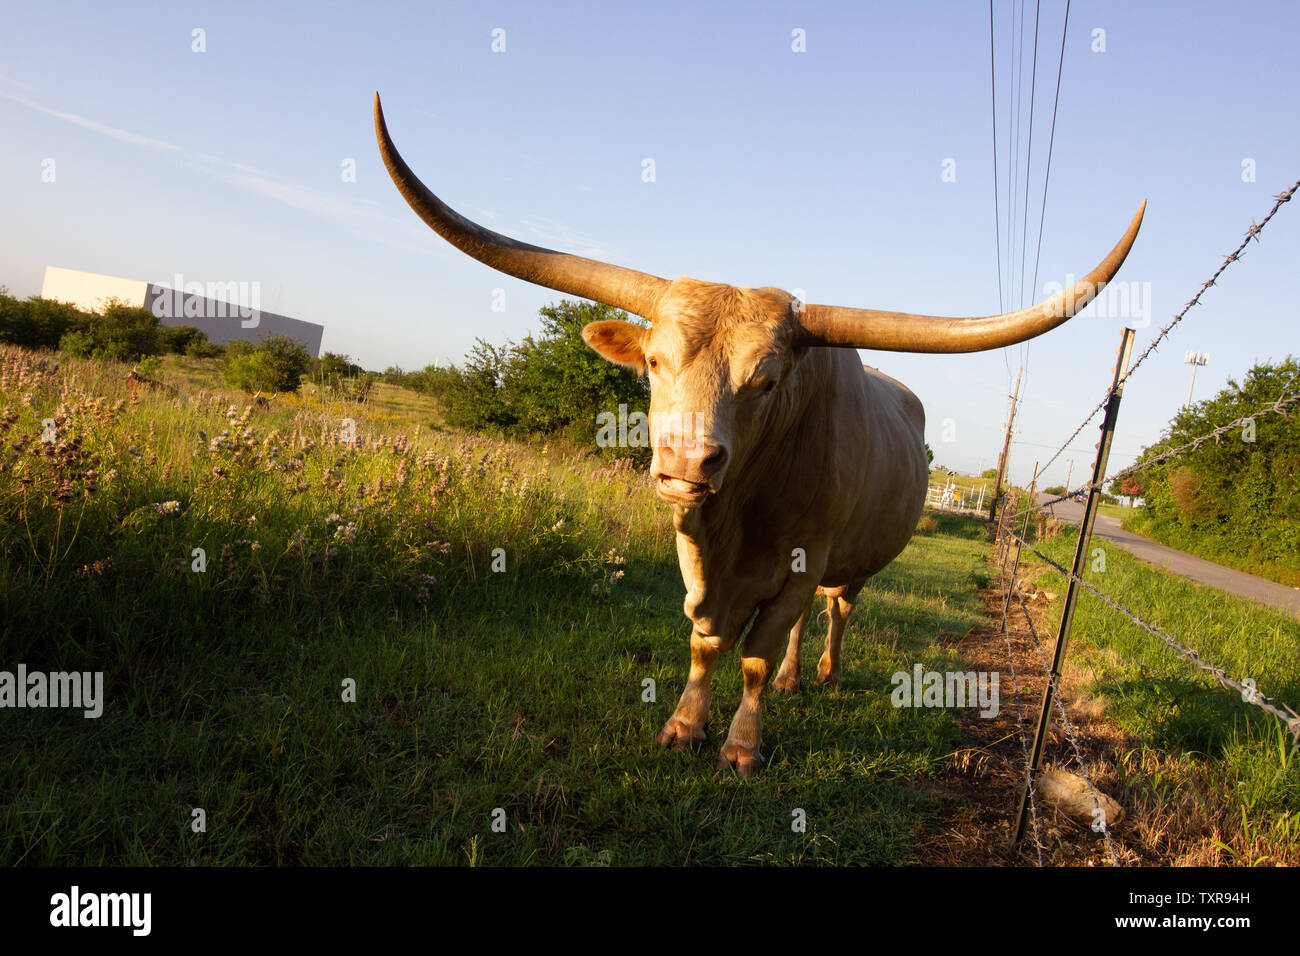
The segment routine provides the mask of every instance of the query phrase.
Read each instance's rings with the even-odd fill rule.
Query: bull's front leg
[[[691,664],[687,683],[676,709],[658,736],[661,746],[677,749],[697,748],[705,742],[709,710],[712,672],[718,658],[724,649],[722,638],[703,634],[697,629],[693,628],[690,640]]]
[[[717,764],[719,769],[734,767],[742,777],[749,777],[761,764],[761,704],[763,691],[775,671],[783,640],[809,606],[813,595],[814,587],[789,587],[760,611],[744,640],[742,648],[742,669],[744,686],[741,703],[733,718],[727,738],[720,752]]]

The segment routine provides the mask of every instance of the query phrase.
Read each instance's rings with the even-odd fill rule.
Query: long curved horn
[[[406,201],[425,223],[460,250],[491,267],[512,276],[566,293],[606,303],[652,320],[660,297],[669,283],[659,277],[570,254],[561,253],[524,243],[486,229],[461,216],[445,204],[417,178],[399,154],[388,133],[379,97],[376,91],[374,103],[374,121],[380,152],[391,178]]]
[[[810,304],[797,313],[801,326],[798,344],[810,346],[841,346],[905,352],[947,353],[981,351],[1015,344],[1051,330],[1082,310],[1116,273],[1126,257],[1140,228],[1146,204],[1144,200],[1121,240],[1093,271],[1069,289],[1050,299],[1028,308],[995,316],[954,318]]]

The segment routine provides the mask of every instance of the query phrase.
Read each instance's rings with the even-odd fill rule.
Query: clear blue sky
[[[0,13],[0,281],[18,296],[38,293],[46,264],[136,278],[259,282],[262,308],[324,324],[324,347],[377,369],[460,359],[477,335],[496,342],[537,329],[536,310],[558,294],[496,274],[446,245],[409,212],[384,173],[374,144],[369,104],[378,88],[397,144],[424,180],[455,208],[495,230],[663,275],[806,290],[808,301],[946,314],[998,312],[987,3],[747,3],[179,4],[6,3]],[[1116,241],[1142,198],[1150,200],[1145,226],[1119,279],[1150,291],[1150,324],[1138,331],[1141,350],[1300,172],[1295,96],[1300,86],[1290,3],[1074,3],[1071,7],[1037,285],[1089,271]],[[1023,482],[1103,395],[1123,320],[1092,309],[1028,346],[969,356],[862,355],[913,388],[927,406],[927,437],[941,463],[967,472],[993,464],[1015,367],[1027,361],[1012,476]],[[1114,467],[1153,440],[1187,394],[1186,350],[1209,351],[1196,391],[1204,398],[1258,361],[1300,352],[1295,303],[1300,290],[1300,203],[1290,204],[1131,382],[1121,414]],[[1041,4],[1026,286],[1030,285],[1064,3]],[[996,0],[1003,260],[1012,259],[1005,227],[1016,4]],[[1085,472],[1096,432],[1090,427],[1045,477],[1062,482],[1069,456]],[[1027,2],[1022,73],[1028,93],[1035,6]],[[1030,107],[1022,103],[1018,179],[1024,175]],[[1021,305],[1018,278],[1004,280],[1006,306]],[[505,29],[506,52],[491,51],[493,28]],[[806,31],[806,53],[791,51],[793,29]],[[493,289],[506,290],[506,312],[491,311]],[[642,182],[643,159],[655,160],[656,182]],[[207,52],[192,52],[194,28],[203,29]],[[45,159],[55,160],[55,182],[41,181]],[[1254,160],[1255,183],[1241,181],[1245,159]],[[1095,28],[1105,29],[1105,52],[1093,52]],[[942,181],[946,159],[955,161],[955,182]],[[353,158],[357,181],[340,176]]]

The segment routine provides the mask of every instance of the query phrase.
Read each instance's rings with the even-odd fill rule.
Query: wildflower
[[[164,502],[154,503],[153,506],[159,514],[168,515],[178,515],[180,512],[180,506],[178,501],[173,500]]]

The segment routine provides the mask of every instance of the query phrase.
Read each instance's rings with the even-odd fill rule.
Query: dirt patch
[[[1040,862],[1032,822],[1017,848],[1010,843],[1026,770],[1026,747],[1030,747],[1046,683],[1044,656],[1050,665],[1061,602],[1027,606],[1042,645],[1042,657],[1025,620],[1025,615],[1014,594],[1007,616],[1007,634],[1001,633],[1005,592],[997,586],[979,592],[992,623],[949,645],[969,662],[971,669],[1000,674],[1000,713],[983,719],[973,708],[957,712],[963,741],[938,784],[949,811],[943,819],[926,830],[924,859],[931,865],[991,865],[1034,866]],[[1109,755],[1126,744],[1123,735],[1104,719],[1104,702],[1084,697],[1077,686],[1080,675],[1068,666],[1060,684],[1090,780],[1099,790],[1117,798],[1120,789]],[[1044,865],[1112,866],[1103,836],[1038,803],[1038,837]],[[1073,750],[1061,726],[1059,707],[1055,703],[1042,768],[1080,772]],[[1126,830],[1123,821],[1112,828],[1111,842],[1121,866],[1157,862]]]

